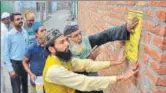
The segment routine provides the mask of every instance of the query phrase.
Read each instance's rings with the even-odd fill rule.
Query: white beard
[[[74,45],[71,50],[78,56],[84,51],[85,47],[86,46],[82,43],[80,44]]]

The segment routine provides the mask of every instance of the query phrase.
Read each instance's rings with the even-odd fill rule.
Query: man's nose
[[[68,48],[69,44],[69,43],[66,39],[65,44]]]
[[[80,40],[82,36],[80,35],[78,35],[78,36]]]

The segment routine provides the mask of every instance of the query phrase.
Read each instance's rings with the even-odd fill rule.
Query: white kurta
[[[1,24],[1,93],[5,93],[5,87],[4,80],[5,82],[3,73],[4,71],[4,67],[3,54],[4,47],[5,37],[8,31],[7,27],[6,26],[2,21]]]
[[[70,70],[67,69],[59,65],[54,65],[49,68],[46,74],[45,80],[48,82],[57,84],[66,86],[75,89],[83,91],[102,90],[106,89],[110,84],[114,84],[117,80],[117,77],[115,76],[87,76],[79,74],[72,72],[74,71],[80,72],[86,71],[89,72],[95,72],[108,67],[110,66],[110,62],[107,61],[99,62],[86,59],[79,59],[74,58],[71,60],[73,71],[68,71]]]

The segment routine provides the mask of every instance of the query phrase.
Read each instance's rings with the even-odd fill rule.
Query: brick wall
[[[78,6],[78,18],[81,29],[82,30],[84,31],[86,35],[91,34],[93,34],[104,30],[114,26],[118,26],[126,22],[127,20],[127,14],[129,9],[140,10],[144,11],[144,16],[142,26],[142,30],[140,43],[139,48],[139,60],[140,68],[138,76],[136,79],[134,78],[127,81],[124,81],[113,85],[109,88],[104,91],[107,93],[161,93],[166,93],[166,1],[111,1],[79,1]],[[113,68],[111,73],[109,69],[104,69],[106,70],[101,71],[101,75],[116,75],[124,73],[128,67],[128,66],[127,62],[121,65]],[[111,46],[119,43],[120,42],[117,43],[109,43],[104,45],[99,58],[99,60],[107,60],[110,56],[107,50],[109,50]],[[120,44],[123,45],[121,41]]]

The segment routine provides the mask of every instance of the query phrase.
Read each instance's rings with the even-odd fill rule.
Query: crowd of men
[[[136,18],[131,23],[127,23],[117,27],[111,28],[96,34],[88,36],[83,36],[81,30],[79,29],[79,25],[68,25],[67,24],[62,34],[58,29],[53,28],[48,31],[43,24],[35,21],[35,14],[30,10],[26,10],[24,14],[18,13],[14,13],[10,14],[6,12],[2,13],[1,18],[1,75],[3,78],[3,70],[5,66],[8,70],[11,82],[12,90],[13,93],[28,93],[28,81],[30,82],[31,86],[31,93],[36,93],[35,83],[36,77],[42,76],[43,80],[43,88],[45,93],[103,93],[103,90],[107,88],[111,84],[127,79],[134,75],[137,71],[137,69],[132,69],[128,72],[122,75],[116,76],[99,76],[97,73],[99,70],[121,64],[125,60],[124,49],[120,52],[118,57],[116,57],[116,60],[104,61],[95,61],[96,55],[92,52],[96,47],[106,43],[118,40],[128,40],[130,33],[133,33],[133,28],[137,25],[138,21]],[[1,79],[1,84],[2,88],[1,93],[5,93],[4,83]],[[13,28],[9,29],[9,24],[11,24]],[[30,76],[30,80],[28,80],[28,74]],[[54,25],[59,24],[55,22]]]

